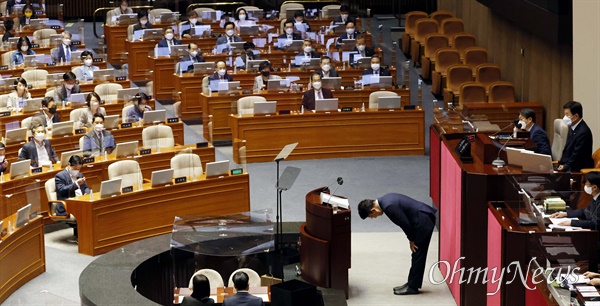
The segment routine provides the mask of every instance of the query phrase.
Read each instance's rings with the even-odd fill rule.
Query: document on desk
[[[584,305],[587,306],[600,306],[600,301],[585,301]]]
[[[595,287],[596,286],[585,285],[583,286],[578,286],[576,287],[579,292],[595,292],[597,291]]]
[[[559,225],[561,222],[571,220],[576,220],[579,218],[568,218],[564,217],[566,218],[549,218],[552,224],[557,225]]]
[[[584,276],[582,275],[584,274],[572,274],[562,273],[560,277],[560,279],[566,279],[569,284],[586,284],[590,279]]]
[[[583,297],[600,297],[600,293],[596,292],[598,291],[592,291],[594,292],[588,291],[590,292],[580,292]]]

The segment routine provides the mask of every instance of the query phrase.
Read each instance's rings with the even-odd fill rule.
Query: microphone
[[[509,137],[500,149],[498,153],[497,157],[492,163],[492,165],[498,167],[502,167],[506,165],[506,164],[500,157],[501,151],[505,148],[507,144],[513,137]]]
[[[327,186],[322,189],[322,192],[325,192],[330,191],[329,187],[330,187],[335,184],[336,184],[336,183],[340,185],[343,184],[343,179],[342,177],[338,177],[336,181],[337,182],[334,182]]]
[[[505,130],[509,127],[513,125],[517,125],[518,123],[518,119],[516,119],[516,124],[514,121],[510,123],[506,126],[497,132],[489,136],[491,139],[495,139],[494,136],[495,136],[501,132]]]
[[[342,177],[338,177],[337,182],[338,184],[332,193],[331,193],[329,198],[326,204],[329,205],[329,203],[331,199],[334,195],[338,188],[343,184],[343,180]]]

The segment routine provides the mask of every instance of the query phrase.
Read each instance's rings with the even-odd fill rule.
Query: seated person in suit
[[[302,105],[305,110],[315,110],[315,100],[320,99],[324,99],[333,98],[332,91],[326,88],[322,88],[321,78],[319,74],[315,72],[311,74],[311,84],[312,89],[308,90],[303,94]]]
[[[126,0],[123,0],[119,1],[120,6],[116,8],[111,11],[113,16],[119,16],[123,14],[133,14],[133,13],[132,9],[128,7],[128,1]],[[111,21],[113,20],[107,20],[106,24],[113,24],[115,23]]]
[[[194,306],[215,305],[214,300],[210,296],[210,283],[208,279],[205,275],[195,275],[192,281],[193,285],[193,290],[191,295],[184,297],[181,306]]]
[[[72,155],[69,159],[69,165],[63,170],[57,173],[55,177],[56,192],[57,200],[64,200],[90,193],[91,191],[87,184],[84,176],[80,172],[84,162],[81,156],[77,155]]]
[[[157,46],[160,48],[168,48],[168,47],[181,44],[181,41],[175,38],[174,31],[175,30],[171,27],[167,27],[165,30],[164,38],[159,42]]]
[[[556,212],[549,217],[554,218],[569,218],[569,220],[561,221],[559,225],[579,227],[586,229],[595,230],[600,229],[600,219],[597,211],[600,204],[598,197],[600,194],[600,172],[593,171],[586,174],[585,178],[584,191],[588,194],[592,196],[592,200],[585,209],[570,210],[568,208],[566,212]],[[574,221],[570,219],[575,218]]]
[[[75,71],[77,71],[76,78],[85,82],[88,80],[93,80],[93,72],[99,70],[98,66],[93,65],[93,56],[92,52],[86,50],[81,53],[81,60],[83,64],[80,68]]]
[[[234,42],[243,42],[242,38],[235,36],[235,24],[232,22],[226,22],[224,26],[225,30],[225,36],[222,36],[217,39],[216,45],[216,49],[219,50],[219,46]],[[225,48],[222,52],[228,52],[229,48]]]
[[[196,63],[205,62],[204,58],[201,55],[198,45],[195,43],[191,43],[189,44],[188,45],[188,55],[181,58],[180,63],[179,69],[182,69],[184,73],[191,72],[193,72],[193,68],[194,68],[193,64]]]
[[[265,90],[267,86],[268,80],[274,80],[281,79],[281,77],[274,75],[271,74],[272,70],[272,64],[268,61],[264,61],[260,64],[259,69],[260,75],[256,77],[255,76],[254,89],[255,90]]]
[[[148,29],[152,29],[154,27],[148,21],[148,11],[145,9],[141,9],[137,14],[138,19],[138,23],[134,25],[133,29],[134,33],[136,31]]]
[[[75,93],[82,93],[81,89],[77,83],[77,79],[75,74],[73,72],[69,71],[70,72],[66,72],[63,76],[63,83],[58,94],[59,98],[62,100],[66,101],[70,101],[71,99],[71,95]]]
[[[321,78],[326,77],[338,77],[338,75],[337,71],[335,71],[331,65],[331,61],[330,57],[326,56],[322,56],[321,58],[320,65],[321,69],[317,71]]]
[[[102,155],[106,151],[109,155],[115,147],[115,143],[114,138],[110,131],[104,129],[104,115],[97,113],[93,115],[93,129],[84,135],[83,146],[82,150],[83,150],[85,156],[98,156]]]
[[[2,38],[2,42],[7,42],[9,38],[15,37],[16,32],[14,28],[14,21],[11,19],[7,19],[4,24],[5,29],[5,33]]]
[[[71,44],[72,33],[65,31],[62,34],[62,43],[58,46],[56,48],[53,54],[54,61],[59,62],[71,62],[71,52],[72,52],[77,50],[76,46],[72,45]]]
[[[356,39],[356,45],[353,51],[357,51],[361,56],[362,57],[372,57],[375,53],[374,48],[372,47],[366,46],[366,40],[364,36],[363,35],[359,35]]]
[[[381,68],[381,59],[379,55],[378,54],[374,54],[371,58],[371,68],[366,69],[363,71],[363,75],[374,75],[387,76],[391,76],[391,75],[390,71],[384,68]]]
[[[355,31],[355,25],[354,21],[347,21],[345,25],[346,33],[342,34],[337,38],[336,45],[340,46],[343,40],[346,39],[356,39],[357,35]]]
[[[254,20],[250,20],[248,19],[248,15],[246,10],[242,8],[238,8],[234,15],[234,21],[235,27],[237,32],[240,33],[240,28],[243,26],[253,26],[257,24]]]
[[[37,54],[31,49],[32,44],[27,36],[21,36],[18,41],[17,44],[17,50],[14,51],[11,57],[10,64],[13,65],[19,65],[23,64],[24,60],[24,55],[33,55]]]
[[[295,60],[294,66],[297,67],[306,62],[311,58],[321,58],[320,54],[313,50],[312,45],[312,40],[308,39],[305,39],[303,43],[303,52],[300,53],[296,55]]]
[[[520,111],[519,118],[520,129],[522,129],[530,132],[530,138],[536,143],[537,147],[534,152],[542,154],[551,155],[552,153],[549,139],[546,133],[540,126],[535,123],[536,119],[536,115],[533,109],[529,108],[525,108]]]
[[[249,306],[264,306],[262,298],[252,295],[248,293],[249,285],[249,276],[244,272],[240,271],[235,273],[232,279],[234,286],[236,290],[236,294],[228,298],[225,298],[222,305],[225,306],[238,306],[242,305]]]
[[[86,105],[87,107],[83,109],[80,113],[80,117],[77,123],[78,123],[79,127],[84,127],[88,128],[93,126],[94,116],[98,114],[106,117],[106,111],[104,107],[99,107],[101,99],[99,95],[95,92],[91,92],[86,98]]]
[[[139,93],[139,97],[138,100],[134,101],[134,105],[129,110],[126,115],[128,122],[139,122],[143,117],[143,113],[146,111],[150,111],[152,110],[148,103],[150,101],[150,97],[144,93]]]
[[[13,10],[15,5],[19,5],[30,4],[31,1],[29,0],[8,0],[6,4],[6,8],[9,14],[13,14],[14,11]]]
[[[47,131],[51,131],[54,123],[60,122],[60,116],[56,112],[56,103],[52,97],[44,97],[42,101],[42,108],[40,112],[36,114],[32,120],[36,120],[40,123],[45,127]]]
[[[259,60],[261,59],[260,52],[256,50],[253,49],[255,49],[255,45],[254,43],[249,41],[250,42],[245,42],[243,46],[245,51],[240,54],[240,55],[236,57],[235,62],[236,67],[239,69],[245,70],[246,68],[246,64],[248,60]]]
[[[49,140],[45,139],[46,135],[46,130],[42,124],[34,122],[31,129],[34,136],[33,140],[27,143],[22,147],[21,152],[18,157],[18,161],[30,159],[31,161],[31,167],[50,166],[58,161],[58,157],[53,149]]]
[[[295,31],[294,22],[291,20],[287,20],[284,24],[284,33],[279,36],[278,37],[278,41],[281,40],[302,40],[302,38],[299,34],[295,33]],[[280,45],[281,46],[283,46],[283,44]],[[278,43],[278,48],[279,46],[279,44]]]
[[[569,126],[569,130],[568,137],[559,162],[558,171],[567,171],[578,172],[583,168],[594,168],[594,162],[592,158],[593,139],[591,130],[583,119],[583,109],[581,103],[574,101],[569,101],[563,106],[564,114],[564,123]]]
[[[37,19],[38,17],[34,13],[33,7],[29,4],[27,4],[23,7],[22,12],[23,15],[19,18],[19,23],[23,28],[24,29],[29,29],[30,21],[32,19]]]
[[[5,156],[5,144],[0,142],[0,175],[1,175],[5,172],[8,167],[9,163]]]
[[[347,21],[351,21],[356,22],[356,18],[349,16],[350,9],[348,5],[344,4],[345,5],[341,5],[339,10],[340,12],[340,16],[336,16],[333,21],[332,24],[341,23],[346,24]]]
[[[294,23],[295,27],[296,25],[300,26],[303,23],[306,30],[306,32],[310,32],[310,26],[308,22],[306,21],[305,16],[303,11],[301,11],[297,10],[294,14],[294,17],[287,20],[286,23],[289,21],[295,22]]]
[[[28,87],[27,82],[24,78],[19,77],[15,80],[14,84],[15,90],[10,93],[5,106],[9,109],[15,109],[18,111],[23,108],[26,100],[31,99],[31,95],[27,88]]]
[[[185,38],[191,38],[191,27],[199,26],[204,25],[202,22],[198,21],[198,14],[195,10],[191,10],[188,14],[188,21],[187,21],[181,24],[183,25],[181,26],[190,25],[190,29],[187,29],[182,32],[182,37]]]
[[[220,81],[229,82],[233,81],[233,77],[227,73],[226,67],[226,63],[224,61],[220,60],[215,63],[215,72],[209,76],[209,82],[217,80]]]

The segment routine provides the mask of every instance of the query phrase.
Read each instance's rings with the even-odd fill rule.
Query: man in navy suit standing
[[[181,44],[181,41],[176,39],[174,35],[174,29],[170,27],[169,27],[165,29],[165,34],[163,39],[159,42],[157,46],[160,48],[169,48],[170,46],[179,45]]]
[[[546,133],[540,126],[535,123],[536,119],[536,115],[533,109],[529,108],[525,108],[520,111],[519,118],[520,129],[526,130],[530,132],[530,137],[536,144],[538,148],[533,152],[547,155],[551,155],[551,148],[550,144],[549,139]]]
[[[235,273],[232,279],[235,288],[237,292],[236,294],[228,298],[225,298],[222,305],[225,306],[231,305],[240,306],[264,306],[262,298],[255,296],[251,295],[248,291],[249,287],[249,276],[244,272],[240,271]]]
[[[595,165],[592,156],[593,138],[591,130],[583,119],[583,109],[581,103],[574,101],[569,101],[563,106],[564,114],[563,120],[569,127],[569,131],[567,141],[563,150],[558,169],[560,171],[567,171],[578,172],[583,168],[591,168]]]
[[[395,295],[405,295],[418,294],[423,282],[423,278],[429,245],[436,222],[436,209],[421,202],[415,200],[405,195],[394,193],[389,193],[375,200],[370,199],[366,199],[360,202],[358,206],[358,210],[359,214],[362,219],[371,218],[376,218],[384,214],[394,223],[402,228],[410,243],[410,249],[412,253],[412,261],[407,283],[401,286],[395,287],[393,290]]]

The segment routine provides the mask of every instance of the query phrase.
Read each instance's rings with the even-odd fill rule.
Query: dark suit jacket
[[[38,167],[38,157],[35,143],[35,139],[23,145],[21,152],[18,157],[18,161],[23,160],[31,159],[31,167]],[[46,149],[51,162],[55,164],[58,160],[57,156],[51,145],[49,140],[45,139],[43,142]]]
[[[333,21],[335,25],[335,23],[343,22],[341,16],[336,16]],[[356,25],[356,19],[354,17],[350,16],[349,15],[346,21],[347,23],[347,21],[351,21],[355,23]]]
[[[391,75],[390,71],[384,68],[380,68],[379,71],[380,69],[379,75],[382,76],[391,76]],[[363,75],[371,75],[373,74],[373,70],[372,68],[368,68],[364,70]]]
[[[261,298],[250,294],[247,292],[237,292],[236,294],[228,298],[225,298],[222,305],[225,306],[263,306],[264,304]]]
[[[66,100],[67,96],[67,90],[64,84],[62,86],[61,84],[61,89],[59,94],[59,98],[63,100]],[[75,84],[71,91],[71,94],[78,93],[82,93],[82,91],[78,84]],[[60,101],[54,101],[58,103]]]
[[[567,218],[579,218],[579,220],[571,220],[571,226],[577,227],[581,227],[586,229],[597,230],[598,228],[598,212],[600,197],[596,200],[592,199],[592,200],[588,206],[584,209],[571,210],[567,209]]]
[[[192,61],[192,64],[187,66],[188,67],[182,67],[180,63],[180,70],[181,68],[183,72],[193,72],[193,60],[194,58],[190,55],[187,56],[182,58],[180,62],[181,63],[188,61]],[[205,62],[205,60],[201,55],[197,55],[195,58],[196,62],[200,63],[201,62]]]
[[[428,214],[434,217],[437,211],[435,208],[404,195],[395,193],[389,193],[377,199],[379,205],[387,217],[395,224],[402,228],[408,239],[413,242],[417,241],[422,229],[419,227],[420,223],[421,213]]]
[[[306,24],[307,26],[307,32],[308,32],[312,31],[310,30],[310,26],[308,22],[306,20],[306,18],[305,18],[302,23]],[[295,22],[296,23],[294,18],[290,18],[286,20],[286,23],[291,22],[293,22],[294,24],[294,28],[295,26]]]
[[[292,34],[293,40],[302,40],[302,39],[300,35],[296,33],[294,33]],[[286,33],[282,34],[278,37],[278,39],[283,40],[289,39],[288,38]]]
[[[365,55],[364,57],[372,57],[375,53],[375,52],[373,47],[365,46],[365,51],[364,49]],[[352,50],[360,53],[356,47]]]
[[[190,29],[184,30],[181,35],[190,34],[191,32],[191,27]],[[201,22],[197,21],[195,25],[198,26],[205,25]],[[191,22],[187,21],[181,24],[183,25],[181,26],[185,25],[189,25],[190,23]]]
[[[169,47],[169,46],[167,42],[166,38],[163,38],[158,44],[157,46],[160,47],[164,48]],[[175,38],[173,38],[172,43],[173,41],[173,45],[181,45],[181,41]]]
[[[181,304],[181,306],[198,306],[211,305],[215,305],[214,300],[211,298],[206,299],[202,300],[198,300],[193,297],[189,296],[185,296]]]
[[[314,89],[310,89],[303,94],[302,105],[303,105],[305,110],[314,110],[315,108],[315,93]],[[324,99],[333,98],[333,94],[332,94],[331,90],[325,88],[321,88],[322,93]]]
[[[348,39],[348,34],[346,33],[344,33],[340,35],[337,39],[336,43],[337,45],[341,44],[342,40],[344,39]],[[357,35],[360,35],[356,32],[355,32],[352,39],[356,39]]]
[[[19,24],[23,26],[27,25],[26,24],[26,17],[23,15],[19,17]],[[30,20],[32,19],[36,19],[38,18],[36,14],[35,15],[35,11],[30,18]]]
[[[151,23],[150,25],[149,21],[147,24],[146,22],[146,26],[144,29],[142,26],[138,21],[138,23],[134,25],[133,30],[134,32],[140,30],[148,29],[152,29],[153,27]]]
[[[226,36],[220,36],[217,40],[216,45],[226,44],[228,39]],[[233,37],[233,41],[236,42],[241,42],[243,41],[242,38],[239,37],[234,35]]]
[[[7,32],[3,35],[2,40],[3,42],[7,42],[9,38],[11,38],[15,36],[9,32]]]
[[[35,120],[39,122],[45,127],[47,127],[46,117],[42,110],[39,113],[35,114],[32,120]],[[55,113],[52,119],[52,122],[55,123],[60,122],[60,115],[57,113]]]
[[[549,139],[545,131],[538,125],[534,123],[530,130],[530,138],[536,143],[537,147],[534,152],[537,153],[549,155],[552,155]]]
[[[209,83],[212,80],[220,80],[220,77],[217,72],[215,72],[209,76]],[[233,77],[230,75],[226,73],[223,77],[225,79],[229,82],[231,82],[233,81]]]
[[[564,170],[569,171],[578,172],[583,168],[591,168],[594,166],[594,162],[592,158],[592,153],[593,141],[592,132],[584,120],[581,121],[574,130],[569,126],[569,129],[567,141],[563,150],[561,159],[560,159],[559,164],[568,167]]]
[[[62,58],[63,63],[64,62],[66,62],[66,56],[64,51],[63,44],[62,44],[56,48],[56,52],[54,55],[54,59],[58,62],[60,62]],[[71,51],[72,52],[77,50],[77,47],[73,45],[70,45],[69,47]],[[70,59],[73,60],[73,58]]]
[[[243,66],[237,66],[239,70],[239,68],[245,69],[246,68],[246,64],[247,58],[247,56],[249,60],[259,60],[263,58],[260,55],[259,51],[255,51],[251,53],[253,54],[246,54],[242,53],[240,56],[241,59],[243,63]]]
[[[90,193],[90,190],[86,182],[80,186],[75,182],[73,182],[69,174],[66,169],[57,173],[55,177],[56,190],[57,196],[57,200],[65,200],[72,197],[75,197],[75,190],[79,188],[83,194]],[[77,179],[84,177],[80,172],[77,176]]]
[[[338,73],[334,69],[330,69],[329,73],[329,77],[339,77]],[[322,79],[324,76],[324,74],[322,70],[318,70],[317,72],[321,77]]]

